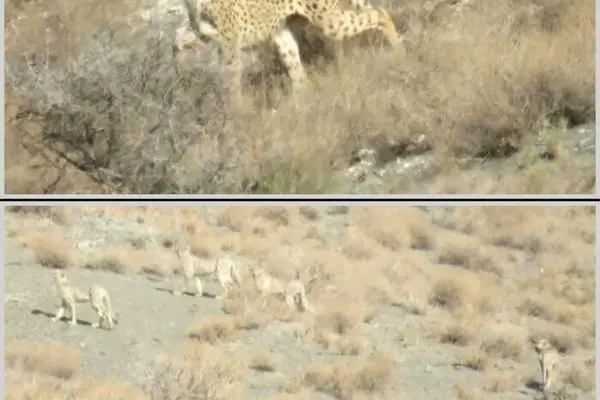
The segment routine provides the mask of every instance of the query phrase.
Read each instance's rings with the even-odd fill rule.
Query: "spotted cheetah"
[[[274,43],[283,64],[287,69],[294,88],[304,87],[307,77],[300,58],[298,44],[286,24],[287,17],[298,16],[306,19],[327,37],[337,40],[349,38],[369,29],[379,30],[393,46],[398,46],[402,41],[388,12],[383,8],[370,6],[366,0],[349,0],[354,10],[342,8],[339,0],[183,0],[189,24],[177,30],[174,46],[175,55],[185,48],[192,48],[200,42],[215,41],[218,45],[220,57],[231,79],[229,88],[230,92],[239,94],[241,82],[241,50],[255,47],[266,42]]]
[[[241,282],[241,277],[238,268],[230,258],[223,256],[218,256],[215,261],[207,262],[202,262],[194,258],[191,252],[189,245],[178,245],[176,249],[176,253],[181,263],[182,275],[182,281],[171,291],[175,295],[181,295],[183,291],[188,287],[190,282],[194,280],[196,291],[196,295],[203,296],[203,284],[202,279],[209,276],[215,276],[225,292],[216,297],[219,299],[224,299],[233,285],[239,286]]]
[[[98,322],[92,324],[93,329],[105,326],[104,323],[108,323],[108,329],[112,330],[116,322],[115,315],[111,305],[110,295],[104,287],[97,284],[91,284],[89,290],[89,296],[91,305],[98,317]]]
[[[309,303],[306,296],[306,287],[311,285],[320,277],[316,274],[312,276],[306,285],[299,279],[299,274],[297,274],[297,279],[292,280],[287,284],[269,274],[261,267],[251,266],[250,271],[254,278],[256,287],[260,293],[259,302],[261,302],[269,295],[277,295],[282,297],[287,305],[292,310],[298,310],[304,312],[311,312],[312,308]]]
[[[239,287],[241,284],[241,276],[237,267],[233,261],[229,257],[223,256],[219,256],[215,261],[215,274],[219,283],[223,289],[223,293],[217,296],[217,299],[222,299],[226,298],[229,292],[234,285]]]
[[[77,287],[69,284],[69,282],[65,272],[56,270],[53,280],[59,290],[60,298],[60,305],[56,313],[55,317],[52,318],[52,321],[58,321],[63,317],[66,310],[69,310],[71,314],[71,318],[70,325],[77,325],[76,310],[76,304],[89,301],[89,295]]]
[[[543,390],[545,394],[550,389],[555,373],[555,369],[559,361],[557,350],[545,339],[541,339],[533,342],[534,346],[534,349],[538,355],[539,359],[539,363],[542,375],[542,380]]]

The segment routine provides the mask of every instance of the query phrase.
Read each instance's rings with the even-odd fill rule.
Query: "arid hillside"
[[[179,2],[135,0],[8,0],[6,7],[6,192],[11,193],[560,193],[593,193],[595,188],[595,0],[405,0],[372,0],[390,11],[405,42],[399,49],[390,48],[376,33],[366,33],[344,43],[333,43],[297,18],[289,21],[301,46],[301,55],[310,77],[307,93],[291,97],[288,78],[269,45],[247,56],[243,102],[235,108],[224,106],[220,65],[213,45],[196,48],[176,64],[172,53],[175,30],[186,22]]]
[[[88,400],[113,399],[158,400],[187,399],[227,400],[244,399],[384,399],[543,399],[540,370],[532,342],[546,338],[558,353],[559,364],[545,399],[595,399],[595,209],[587,207],[349,207],[317,206],[291,207],[80,207],[14,207],[5,212],[5,254],[6,398],[10,400],[59,398]],[[85,290],[92,282],[107,288],[118,322],[113,330],[92,328],[97,316],[88,303],[77,304],[77,326],[68,325],[68,319],[52,322],[61,300],[53,279],[55,269],[65,271],[71,284]],[[198,266],[208,266],[218,256],[228,255],[240,272],[241,280],[223,300],[217,298],[223,290],[212,277],[204,277],[204,296],[193,296],[193,287],[178,297],[170,291],[182,278],[174,246],[182,241],[189,244]],[[312,310],[304,313],[287,307],[279,295],[260,297],[251,270],[258,265],[284,283],[299,277]]]

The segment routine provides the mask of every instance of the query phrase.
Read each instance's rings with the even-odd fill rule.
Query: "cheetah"
[[[110,296],[107,290],[103,287],[96,284],[91,284],[89,290],[89,297],[91,305],[98,317],[98,322],[91,324],[93,328],[103,327],[106,321],[108,324],[108,329],[112,330],[114,328],[114,324],[118,322],[115,318],[115,314],[112,308],[111,303]]]
[[[235,285],[239,287],[241,284],[241,276],[237,267],[234,262],[230,258],[223,256],[218,256],[215,262],[215,274],[219,283],[223,289],[223,293],[215,298],[220,299],[225,299],[233,286]]]
[[[306,296],[306,287],[311,285],[319,278],[316,274],[312,276],[306,285],[299,279],[299,273],[297,273],[297,279],[292,280],[286,285],[280,280],[267,273],[263,268],[254,266],[249,269],[254,278],[256,287],[260,293],[259,302],[261,302],[269,295],[275,295],[282,296],[288,307],[292,310],[298,310],[304,312],[311,312],[312,308],[309,303]]]
[[[216,260],[212,262],[200,262],[194,258],[189,245],[185,245],[176,247],[176,252],[181,264],[183,279],[171,292],[175,295],[181,295],[183,291],[189,286],[189,282],[194,279],[196,291],[195,295],[203,296],[203,284],[202,279],[211,276],[215,276],[224,290],[223,294],[216,296],[219,299],[224,299],[234,284],[238,286],[241,284],[241,277],[238,268],[228,257],[218,256]]]
[[[65,271],[56,271],[53,279],[59,291],[61,303],[55,315],[51,320],[55,322],[58,321],[63,317],[66,310],[69,310],[71,314],[71,320],[69,323],[72,325],[77,325],[76,310],[76,304],[89,301],[89,295],[77,287],[69,284]]]
[[[542,374],[543,390],[545,394],[550,388],[554,379],[555,369],[559,362],[558,353],[556,349],[545,339],[541,339],[537,341],[534,341],[534,349],[539,357],[539,363]]]
[[[393,47],[400,45],[402,41],[388,12],[383,8],[370,6],[366,0],[349,0],[355,10],[343,9],[339,0],[183,0],[189,23],[177,30],[174,45],[175,56],[182,50],[192,48],[200,42],[213,41],[217,43],[220,56],[226,71],[231,77],[229,89],[231,93],[239,94],[241,86],[241,52],[267,42],[274,44],[280,58],[288,72],[293,88],[301,88],[306,84],[307,76],[301,62],[298,45],[287,24],[288,17],[295,16],[302,17],[317,28],[324,36],[340,41],[370,29],[375,29],[382,33]]]

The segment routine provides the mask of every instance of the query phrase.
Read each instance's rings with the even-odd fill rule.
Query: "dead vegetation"
[[[433,347],[449,357],[441,362],[456,369],[466,368],[476,382],[469,388],[455,384],[456,398],[485,398],[535,388],[540,379],[535,355],[528,344],[531,337],[545,337],[559,352],[561,364],[557,390],[591,392],[595,389],[593,351],[595,344],[595,209],[580,207],[515,207],[397,208],[351,207],[336,217],[344,219],[338,225],[322,207],[305,208],[288,206],[258,211],[255,207],[236,207],[211,210],[213,224],[186,209],[172,210],[106,208],[104,215],[134,221],[144,220],[148,227],[162,227],[170,238],[175,225],[169,222],[177,212],[191,236],[199,257],[210,258],[226,244],[235,252],[261,263],[271,273],[287,280],[295,277],[297,266],[304,280],[316,266],[320,268],[323,277],[307,295],[316,312],[303,314],[289,311],[278,297],[270,298],[260,305],[254,282],[244,273],[243,283],[221,305],[222,315],[204,316],[190,324],[182,353],[156,371],[159,384],[148,399],[162,399],[183,397],[234,398],[241,374],[246,373],[272,378],[280,374],[290,381],[283,389],[302,398],[303,391],[318,390],[340,399],[386,398],[386,388],[402,378],[402,362],[394,360],[395,351],[405,354]],[[78,359],[27,345],[7,351],[6,361],[21,374],[41,374],[64,380],[78,379]],[[328,359],[313,360],[289,373],[285,354],[261,347],[248,353],[245,340],[268,331],[287,338],[290,349],[302,342],[303,350],[312,349]],[[139,261],[121,261],[115,269],[96,264],[118,274],[154,274],[146,265],[164,265],[163,277],[171,276],[173,264],[159,262],[158,253],[171,254],[173,249],[142,246],[114,252]],[[16,243],[39,243],[28,238],[32,226],[46,225],[57,230],[50,213],[19,212],[19,224],[11,224]],[[399,350],[382,352],[380,342],[371,332],[390,325],[386,334]],[[99,213],[98,207],[61,210],[66,221],[77,221],[78,212]],[[384,246],[372,233],[382,231],[394,236],[398,247]],[[61,246],[30,246],[40,264],[48,247],[55,251]],[[53,237],[70,237],[70,224],[63,224]],[[113,259],[112,245],[92,252]],[[82,256],[76,246],[69,249],[71,259],[96,259]],[[350,249],[361,243],[366,250],[359,259]],[[323,241],[304,234],[312,228],[320,230]],[[207,388],[219,387],[223,379],[224,388],[207,396]],[[428,246],[413,246],[415,240],[428,242]],[[69,262],[68,267],[87,266]],[[388,321],[389,314],[401,316]]]
[[[5,353],[5,398],[11,400],[27,399],[36,400],[46,399],[50,396],[63,399],[73,399],[77,398],[93,400],[98,400],[108,398],[122,400],[128,399],[135,400],[151,400],[135,385],[120,383],[115,380],[106,380],[83,376],[80,370],[81,356],[78,351],[65,347],[27,343],[16,343],[7,345]]]
[[[309,365],[298,380],[299,383],[330,395],[341,400],[354,399],[357,394],[364,395],[384,395],[395,365],[393,360],[384,355],[379,354],[365,359],[357,359],[350,363],[342,362],[334,364],[319,364]],[[298,390],[298,386],[294,386],[295,381],[288,390]]]
[[[210,54],[194,55],[181,77],[173,65],[171,44],[178,18],[161,15],[147,23],[125,21],[141,6],[139,1],[118,2],[12,1],[7,2],[7,59],[6,192],[13,193],[323,193],[340,191],[336,173],[348,166],[357,152],[365,147],[375,149],[378,165],[420,151],[433,151],[434,159],[444,177],[432,192],[593,193],[594,166],[574,166],[572,151],[560,138],[570,126],[593,121],[595,107],[594,0],[553,0],[493,2],[481,0],[459,7],[463,2],[409,0],[393,12],[407,43],[406,53],[364,44],[366,37],[336,47],[315,37],[311,30],[300,32],[302,56],[311,69],[312,88],[297,107],[280,93],[286,82],[273,73],[279,66],[267,64],[261,80],[249,77],[246,105],[227,114],[222,107],[218,72],[204,61]],[[506,178],[481,184],[477,174],[478,160],[507,159]],[[411,191],[411,185],[401,180],[385,190],[392,192]],[[465,182],[456,174],[465,162],[473,167]],[[382,237],[382,244],[396,246]]]

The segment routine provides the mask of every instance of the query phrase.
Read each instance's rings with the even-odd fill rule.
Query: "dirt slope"
[[[168,271],[176,265],[172,250],[161,246],[173,235],[172,230],[161,228],[161,214],[170,212],[143,208],[131,212],[83,207],[43,214],[6,212],[5,270],[6,284],[5,311],[7,348],[15,344],[49,344],[73,348],[82,355],[79,375],[143,385],[147,384],[157,358],[176,353],[183,346],[197,345],[185,333],[193,323],[233,320],[236,315],[226,315],[219,300],[212,297],[221,290],[213,281],[205,285],[205,297],[174,296],[168,291],[173,279]],[[505,327],[508,331],[497,334],[517,343],[515,359],[489,357],[489,366],[481,370],[464,367],[459,355],[470,350],[476,359],[479,342],[467,333],[455,332],[456,341],[467,340],[464,346],[441,339],[434,327],[445,327],[450,332],[455,321],[465,318],[461,311],[448,318],[447,311],[414,300],[414,308],[423,307],[423,312],[412,311],[406,302],[399,306],[398,300],[374,300],[383,294],[363,294],[371,303],[363,301],[358,286],[349,291],[358,297],[350,301],[342,282],[352,278],[350,272],[330,282],[337,290],[328,295],[324,286],[319,297],[313,293],[308,296],[317,305],[317,318],[299,314],[289,318],[275,318],[248,329],[238,329],[230,339],[223,332],[212,348],[223,357],[242,362],[246,365],[240,384],[240,398],[287,398],[282,392],[294,385],[294,379],[308,366],[341,363],[350,369],[383,352],[393,360],[382,391],[351,389],[310,390],[309,383],[300,391],[291,391],[290,398],[328,399],[333,398],[378,398],[428,399],[457,398],[459,392],[479,398],[528,399],[539,396],[534,383],[539,379],[535,357],[530,349],[521,348],[526,336],[515,339],[505,332],[544,332],[568,344],[564,359],[573,365],[580,365],[594,354],[593,336],[586,342],[568,327],[524,316],[514,317],[509,294],[521,275],[535,278],[544,257],[530,254],[522,259],[519,251],[511,251],[511,257],[520,267],[514,275],[506,268],[504,292],[494,314],[480,316],[486,325],[497,327],[477,334],[491,335]],[[88,325],[96,319],[90,307],[84,303],[78,310],[79,325],[72,327],[64,321],[50,322],[58,304],[57,290],[51,285],[53,269],[39,265],[49,259],[32,231],[33,227],[55,242],[54,259],[70,259],[73,264],[67,271],[72,282],[83,288],[95,281],[109,288],[120,321],[114,331],[94,330]],[[350,233],[357,236],[359,208],[337,214],[325,208],[312,208],[319,219],[310,219],[291,208],[286,213],[286,225],[270,235],[271,253],[294,242],[310,258],[309,239],[291,240],[318,229],[331,251],[339,247],[348,251]],[[212,238],[201,231],[194,248],[203,244],[205,250],[229,248],[243,273],[255,258],[248,254],[250,246],[257,250],[260,241],[244,245],[232,239],[250,230],[255,232],[267,219],[247,210],[228,212],[204,207],[196,209],[188,219],[211,229]],[[419,271],[408,262],[436,259],[437,248],[412,253],[408,247],[387,253],[376,250],[357,264],[373,271],[372,280],[385,273],[376,258],[388,253],[403,269],[403,282],[394,282],[398,294],[417,287]],[[118,273],[102,269],[94,259],[95,252],[108,253],[120,244],[123,254],[137,254],[133,242],[154,261],[153,274],[134,273],[135,260],[128,259],[130,270]],[[409,211],[423,224],[427,221],[440,224],[433,235],[442,237],[451,225],[465,220],[432,208]],[[362,315],[356,325],[332,339],[332,333],[321,327],[324,317],[330,325],[335,318],[352,318],[353,314]],[[560,382],[574,399],[593,399],[595,390],[582,391],[569,382],[565,368]],[[266,355],[275,359],[275,371],[261,372],[248,367],[255,356]],[[431,263],[424,281],[436,282],[436,276],[455,272],[456,267]],[[62,245],[54,228],[76,242],[76,250],[60,253]],[[482,320],[472,316],[458,324],[466,329]],[[270,258],[266,263],[283,271],[290,268]],[[336,305],[346,312],[345,317],[335,314]],[[360,349],[353,353],[352,340],[358,340]],[[584,326],[576,315],[570,325]],[[541,246],[550,249],[548,242],[540,235]],[[87,263],[97,265],[96,269],[77,267]],[[349,350],[344,354],[335,351],[335,346]],[[321,344],[328,340],[334,344],[328,348]],[[462,287],[465,292],[474,288]]]

